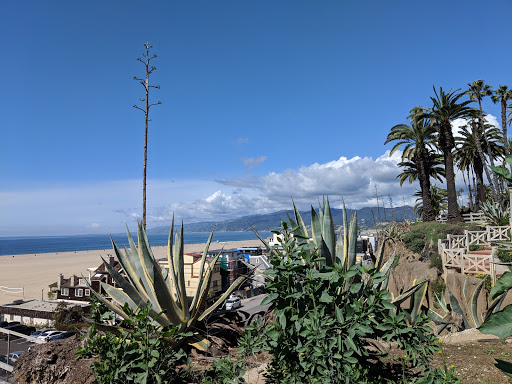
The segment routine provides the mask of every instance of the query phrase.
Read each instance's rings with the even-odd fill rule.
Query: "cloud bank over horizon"
[[[366,206],[376,206],[375,187],[387,206],[391,197],[395,206],[414,203],[413,194],[418,185],[405,183],[402,189],[396,177],[400,171],[397,164],[400,160],[401,152],[397,151],[391,157],[388,150],[375,160],[370,157],[344,157],[322,164],[316,163],[261,176],[248,175],[244,177],[220,180],[148,180],[147,215],[148,227],[169,224],[174,212],[176,219],[189,223],[201,221],[220,221],[247,215],[268,213],[290,208],[292,197],[300,209],[308,209],[310,204],[316,205],[318,197],[329,196],[333,207],[340,207],[342,197],[349,208],[360,208]],[[120,180],[116,181],[58,186],[14,188],[0,191],[0,209],[3,213],[0,223],[0,236],[47,235],[57,235],[91,233],[113,233],[123,231],[126,224],[133,226],[140,218],[141,180]]]

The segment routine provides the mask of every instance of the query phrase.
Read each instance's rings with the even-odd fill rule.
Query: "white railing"
[[[469,252],[469,249],[470,245],[488,245],[490,244],[488,240],[487,239],[487,231],[465,231],[466,235],[466,246]]]
[[[489,243],[495,241],[503,241],[510,240],[510,227],[508,226],[488,226],[487,229],[487,236]]]
[[[458,249],[444,249],[442,253],[443,266],[445,267],[458,268],[462,268],[463,264],[464,249],[460,248],[456,248]]]
[[[483,213],[480,211],[476,212],[472,212],[465,214],[462,215],[464,222],[469,223],[483,223],[485,220]]]
[[[464,235],[447,235],[447,238],[438,241],[438,250],[441,256],[445,273],[450,269],[458,269],[460,273],[475,274],[485,274],[490,275],[493,283],[496,281],[496,274],[495,257],[496,247],[492,247],[491,255],[481,254],[470,254],[470,245],[476,245],[490,247],[493,242],[504,241],[511,241],[511,226],[489,226],[483,231],[465,231]],[[479,215],[473,214],[473,219]]]
[[[452,249],[457,248],[466,248],[466,235],[449,235],[451,234],[447,235],[448,244],[448,248]]]

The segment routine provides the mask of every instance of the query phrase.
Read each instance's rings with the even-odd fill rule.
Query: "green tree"
[[[399,124],[392,127],[390,132],[387,137],[386,144],[392,141],[396,142],[391,151],[390,155],[400,148],[403,148],[402,157],[402,161],[399,166],[405,167],[405,171],[399,175],[401,187],[407,178],[411,184],[417,178],[420,184],[420,189],[423,193],[423,203],[425,208],[423,211],[423,221],[430,221],[435,220],[435,215],[433,215],[429,198],[430,182],[430,177],[438,177],[442,174],[435,162],[435,156],[432,152],[433,150],[435,130],[425,114],[425,110],[421,107],[416,107],[411,110],[411,114],[407,117],[411,120],[411,125],[403,124]]]
[[[492,166],[495,166],[494,159],[490,150],[490,146],[484,128],[484,112],[482,108],[482,98],[493,95],[492,87],[484,82],[484,80],[477,80],[472,83],[468,83],[468,89],[465,93],[469,96],[471,100],[478,102],[479,107],[478,116],[478,125],[474,120],[470,123],[473,129],[473,134],[475,137],[475,141],[479,155],[483,164],[487,162],[483,151],[482,144],[480,139],[481,133],[487,146],[487,156]],[[486,167],[486,173],[489,178],[489,181],[492,187],[494,197],[496,201],[501,201],[501,197],[499,193],[499,186],[497,178],[495,174],[490,174]]]
[[[429,193],[432,206],[432,210],[436,217],[443,212],[447,210],[448,207],[447,202],[447,193],[445,189],[440,188],[435,185],[432,185]],[[417,191],[414,195],[419,197],[416,201],[416,203],[414,207],[414,211],[418,216],[422,215],[423,211],[422,196],[422,191]]]
[[[468,126],[462,126],[459,131],[459,136],[456,140],[457,146],[457,150],[453,156],[459,169],[469,172],[471,169],[474,174],[476,181],[476,187],[475,206],[477,206],[486,200],[485,194],[486,194],[483,178],[483,172],[489,173],[488,169],[482,161],[477,148],[475,137],[469,130]],[[491,125],[485,125],[485,135],[489,138],[486,142],[482,143],[484,151],[487,151],[487,143],[490,147],[490,151],[494,157],[503,155],[503,147],[498,144],[501,139],[501,134],[498,129]],[[482,135],[484,134],[479,127],[476,127]],[[491,177],[487,174],[488,179]]]
[[[473,100],[458,101],[466,94],[460,90],[445,92],[441,86],[438,93],[434,87],[435,97],[431,97],[433,105],[426,115],[436,129],[438,134],[437,141],[438,146],[443,154],[445,166],[445,173],[447,189],[448,211],[448,222],[458,222],[462,220],[459,210],[456,191],[455,180],[453,151],[455,147],[455,140],[453,136],[451,121],[460,118],[467,118],[474,115],[474,108],[468,106]]]
[[[508,86],[504,85],[499,85],[498,89],[494,91],[494,95],[491,98],[495,104],[499,102],[501,105],[501,119],[503,135],[503,142],[505,154],[506,158],[510,155],[510,151],[507,140],[508,136],[507,135],[507,128],[508,124],[506,116],[507,106],[508,102],[512,99],[512,90],[508,90]]]

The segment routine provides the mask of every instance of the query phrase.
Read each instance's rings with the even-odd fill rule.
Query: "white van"
[[[238,308],[240,308],[242,305],[240,298],[239,298],[235,296],[231,296],[225,301],[226,310],[232,310]]]

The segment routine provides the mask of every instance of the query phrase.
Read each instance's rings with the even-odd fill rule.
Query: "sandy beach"
[[[101,257],[107,258],[115,252],[111,249],[100,250],[69,252],[19,255],[11,256],[0,256],[0,287],[17,288],[23,288],[23,293],[7,293],[4,288],[0,288],[0,304],[9,303],[17,299],[47,299],[48,286],[57,280],[61,272],[67,278],[74,274],[88,276],[87,268],[98,267],[101,263]],[[210,244],[210,251],[222,248],[227,249],[245,246],[262,246],[261,242],[257,240],[245,240],[233,242],[215,243]],[[156,259],[167,257],[167,246],[152,247]],[[202,252],[205,244],[185,244],[185,252]]]

